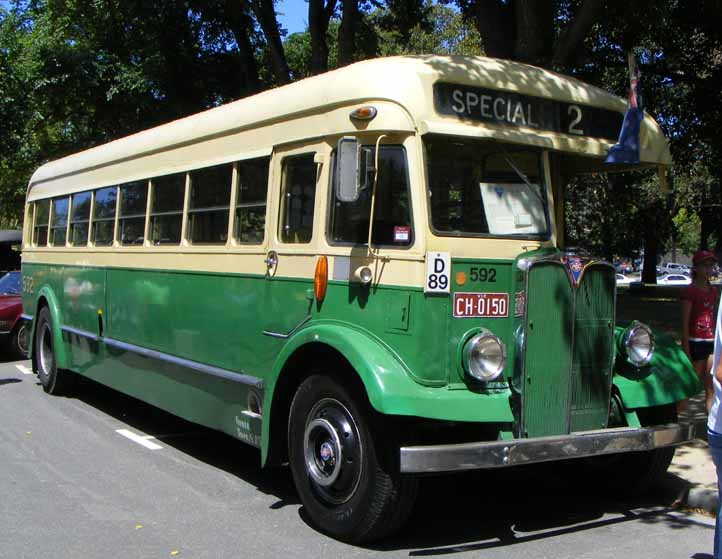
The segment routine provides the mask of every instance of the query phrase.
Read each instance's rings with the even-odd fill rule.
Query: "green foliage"
[[[674,232],[674,237],[677,249],[683,254],[689,255],[695,252],[700,247],[700,238],[701,220],[698,215],[689,211],[685,208],[681,208],[673,218]]]

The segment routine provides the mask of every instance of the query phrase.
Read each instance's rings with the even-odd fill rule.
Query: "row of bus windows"
[[[187,182],[189,186],[188,215],[186,238],[193,244],[223,244],[227,241],[229,213],[233,207],[233,234],[238,243],[261,244],[264,236],[269,163],[269,157],[235,163],[238,180],[236,202],[230,205],[234,164],[228,164],[123,184],[75,194],[71,196],[36,201],[34,213],[33,245],[84,246],[90,242],[95,246],[111,246],[115,239],[122,245],[139,245],[145,242],[146,211],[149,210],[148,239],[152,244],[179,244],[181,239]]]
[[[238,243],[261,244],[264,238],[269,167],[269,158],[259,158],[113,186],[56,198],[36,201],[34,205],[33,245],[38,246],[112,246],[116,240],[120,245],[144,245],[147,234],[150,243],[156,245],[179,245],[183,235],[184,207],[188,196],[185,238],[192,244],[226,244],[229,232],[229,212],[233,211],[231,234]],[[411,212],[405,154],[400,146],[382,146],[379,153],[379,178],[375,199],[374,224],[372,245],[412,245]],[[313,153],[284,158],[282,168],[282,192],[279,225],[279,237],[283,243],[309,243],[313,232],[317,171]],[[367,188],[356,202],[341,204],[332,193],[329,239],[334,243],[367,244],[372,193]],[[236,201],[230,205],[234,165],[238,183]]]

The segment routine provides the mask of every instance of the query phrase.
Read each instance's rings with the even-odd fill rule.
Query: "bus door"
[[[269,210],[269,241],[265,261],[266,268],[264,334],[275,338],[287,338],[310,318],[314,302],[314,276],[324,224],[321,202],[328,182],[329,151],[326,144],[308,144],[301,146],[286,147],[275,150],[272,163],[272,192]]]

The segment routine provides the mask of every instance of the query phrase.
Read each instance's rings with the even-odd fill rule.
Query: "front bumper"
[[[498,468],[518,465],[627,452],[643,451],[682,444],[695,438],[697,427],[694,423],[678,423],[644,428],[625,427],[575,433],[568,435],[526,439],[444,445],[414,446],[400,448],[400,468],[402,473],[426,473]]]

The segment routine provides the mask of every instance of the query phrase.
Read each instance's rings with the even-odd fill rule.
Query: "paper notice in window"
[[[534,189],[523,183],[480,183],[483,208],[490,233],[497,235],[531,235],[544,233],[546,229],[545,211],[538,185],[533,185]]]

